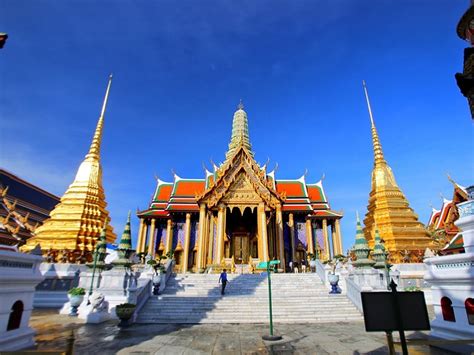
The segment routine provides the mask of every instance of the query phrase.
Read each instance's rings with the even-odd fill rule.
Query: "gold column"
[[[294,218],[293,213],[290,213],[289,216],[289,220],[288,224],[290,231],[290,237],[292,252],[292,261],[295,262],[296,258],[295,243],[295,239],[294,222]]]
[[[341,220],[337,219],[335,221],[335,229],[337,244],[336,254],[343,254],[342,240],[341,236],[340,225],[340,221]]]
[[[282,211],[281,210],[281,205],[277,205],[276,210],[276,215],[277,233],[278,243],[280,263],[280,267],[284,270],[286,269],[286,265],[284,247],[283,223]]]
[[[216,263],[220,263],[222,260],[224,256],[224,236],[225,230],[224,232],[225,227],[224,222],[225,217],[224,215],[226,210],[226,206],[222,204],[220,205],[219,206],[218,214],[217,229],[217,234],[216,259]]]
[[[188,268],[188,264],[189,254],[190,244],[191,224],[191,215],[192,214],[188,213],[186,214],[185,233],[184,253],[183,257],[182,270],[183,273],[186,273]]]
[[[208,234],[208,242],[207,259],[207,263],[209,264],[213,264],[214,262],[213,257],[214,237],[214,217],[212,211],[208,216],[208,227],[209,225]]]
[[[312,231],[311,219],[308,218],[306,221],[306,230],[307,248],[307,252],[309,253],[314,254],[313,236]]]
[[[206,232],[205,234],[206,226],[206,207],[204,203],[203,202],[200,206],[199,221],[198,244],[198,250],[197,269],[198,271],[202,269],[203,269],[205,246],[205,238]]]
[[[335,232],[334,220],[331,225],[331,232],[332,248],[331,247],[332,253],[332,254],[333,259],[336,254],[337,247],[336,243]]]
[[[144,225],[144,219],[142,218],[140,218],[140,222],[138,235],[137,246],[137,253],[139,253],[143,252],[141,248],[142,244],[143,235]]]
[[[172,221],[170,217],[167,221],[167,226],[166,245],[166,253],[169,253],[172,249],[173,236],[172,235]]]
[[[268,248],[268,244],[267,225],[266,220],[265,207],[264,203],[259,203],[258,210],[258,215],[260,234],[261,245],[262,255],[260,256],[259,254],[259,260],[262,256],[264,262],[269,260]]]
[[[329,243],[329,239],[327,225],[327,219],[323,219],[322,224],[323,233],[324,249],[324,256],[323,260],[329,260],[330,258]]]
[[[143,231],[141,249],[144,254],[147,251],[145,250],[148,234],[149,229],[147,221],[145,219],[144,224],[144,226]]]
[[[156,227],[155,229],[156,219],[152,218],[151,221],[150,233],[148,249],[148,255],[152,256],[153,260],[155,256],[155,243],[156,239],[155,237],[155,233]]]

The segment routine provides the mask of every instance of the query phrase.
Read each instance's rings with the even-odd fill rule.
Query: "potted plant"
[[[86,293],[84,288],[80,287],[74,287],[68,291],[68,296],[71,308],[71,310],[69,315],[72,316],[76,316],[78,315],[77,310],[81,303],[83,302],[85,293]]]
[[[135,312],[136,306],[135,304],[128,303],[124,303],[116,306],[115,310],[117,317],[121,320],[119,324],[119,326],[128,326],[129,324],[128,322]]]
[[[335,274],[335,264],[334,260],[332,260],[327,263],[327,264],[331,266],[331,271],[328,275],[328,280],[331,286],[331,289],[330,294],[340,294],[341,292],[338,286],[339,279],[339,275]]]

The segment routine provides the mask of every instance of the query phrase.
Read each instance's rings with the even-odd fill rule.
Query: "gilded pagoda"
[[[392,170],[384,158],[382,148],[374,121],[366,87],[364,81],[364,89],[370,118],[374,157],[374,164],[372,172],[368,209],[364,221],[364,233],[370,247],[374,249],[376,231],[378,230],[390,255],[390,260],[395,263],[421,262],[425,249],[432,247],[432,239],[422,223],[418,221],[418,217],[410,206],[406,198],[396,182]]]
[[[115,242],[116,236],[111,226],[107,222],[110,216],[106,208],[105,195],[102,183],[102,167],[100,161],[100,151],[105,112],[112,79],[110,75],[101,112],[89,150],[79,167],[74,180],[50,214],[50,218],[45,221],[43,225],[37,228],[34,237],[30,238],[22,249],[26,251],[32,250],[38,244],[51,261],[61,260],[71,262],[84,262],[91,261],[94,248],[105,224],[107,224],[106,231],[106,241],[110,243]]]
[[[275,258],[281,260],[281,268],[285,270],[291,260],[295,265],[307,262],[309,256],[314,255],[325,260],[343,252],[340,228],[341,213],[331,209],[323,188],[322,180],[312,184],[307,183],[304,174],[300,179],[288,180],[275,179],[275,169],[267,173],[267,164],[261,166],[255,160],[249,137],[247,113],[241,103],[233,117],[232,134],[224,162],[218,166],[214,164],[212,171],[205,169],[205,178],[197,179],[182,178],[175,174],[172,182],[166,182],[159,179],[149,207],[137,214],[140,220],[137,248],[137,252],[156,258],[173,252],[178,271],[185,272],[189,270],[200,271],[211,265],[235,264],[250,265]]]

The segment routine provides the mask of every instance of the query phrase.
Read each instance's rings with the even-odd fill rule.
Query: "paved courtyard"
[[[160,325],[161,324],[147,325],[141,324],[122,329],[117,326],[117,320],[95,325],[87,325],[78,319],[60,315],[55,311],[39,311],[35,310],[30,323],[37,331],[37,350],[65,350],[66,340],[74,328],[76,337],[74,348],[76,354],[176,354],[384,354],[388,353],[384,333],[366,333],[363,322],[316,324],[275,324],[276,333],[283,335],[283,340],[271,344],[263,341],[260,337],[268,332],[268,325],[248,324]],[[447,352],[425,346],[410,347],[410,354],[446,354]],[[417,338],[424,336],[418,332]]]

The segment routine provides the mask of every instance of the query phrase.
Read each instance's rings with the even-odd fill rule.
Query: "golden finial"
[[[382,162],[386,162],[385,161],[383,154],[382,148],[378,135],[375,125],[372,112],[366,84],[364,80],[363,81],[363,86],[369,113],[371,123],[371,127],[373,144],[374,154],[375,164]]]
[[[86,158],[92,157],[98,159],[100,158],[100,148],[102,136],[102,130],[104,117],[111,85],[112,79],[112,73],[109,77],[109,79],[102,107],[101,112],[96,128],[90,148]]]
[[[9,186],[4,187],[6,188],[1,189],[1,197],[5,197],[7,194],[9,187]]]

